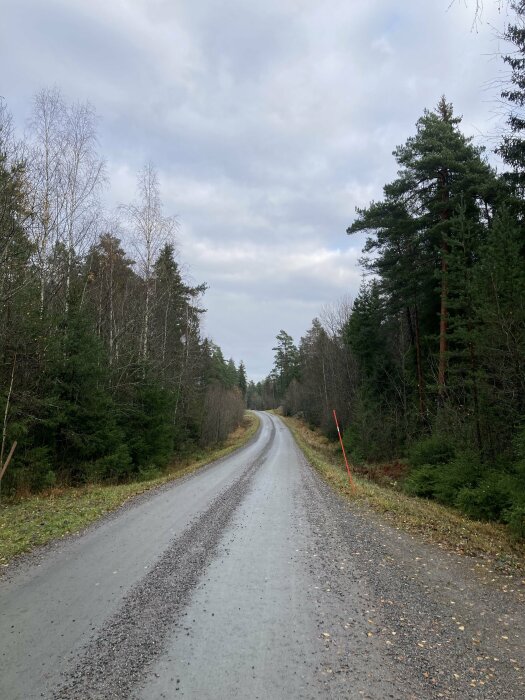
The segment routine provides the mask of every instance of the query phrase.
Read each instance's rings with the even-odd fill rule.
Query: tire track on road
[[[119,611],[105,623],[104,631],[91,641],[79,656],[73,671],[50,696],[54,700],[70,700],[74,699],[95,700],[106,698],[124,700],[129,698],[132,687],[144,678],[146,668],[162,650],[165,639],[174,625],[206,567],[216,554],[223,532],[246,495],[255,474],[265,460],[274,442],[275,428],[273,420],[269,440],[261,452],[236,481],[213,501],[211,505],[182,536],[178,537],[136,587],[125,597]]]

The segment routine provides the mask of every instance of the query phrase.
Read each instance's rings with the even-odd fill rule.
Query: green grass
[[[209,463],[229,454],[243,445],[255,434],[259,425],[259,419],[255,414],[247,412],[242,426],[232,433],[222,446],[212,449],[202,449],[185,459],[173,463],[166,474],[152,480],[115,485],[90,485],[80,488],[53,489],[48,492],[20,499],[14,502],[3,502],[0,506],[0,565],[4,567],[16,556],[61,537],[78,532],[105,514],[116,509],[129,499],[155,487],[193,472]]]
[[[314,468],[342,495],[360,505],[367,506],[396,527],[419,535],[426,541],[436,543],[443,548],[462,554],[481,557],[489,560],[498,568],[504,570],[525,570],[525,544],[514,542],[505,525],[474,521],[454,510],[428,500],[410,496],[394,488],[379,485],[361,477],[354,476],[356,488],[355,494],[351,489],[339,445],[329,440],[318,431],[309,429],[301,420],[288,417],[281,417],[291,430],[297,442]]]

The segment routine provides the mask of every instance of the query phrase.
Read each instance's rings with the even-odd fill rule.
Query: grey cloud
[[[134,198],[134,172],[148,159],[159,167],[166,210],[179,216],[181,254],[195,279],[209,282],[207,328],[228,355],[244,359],[253,374],[262,375],[271,367],[273,336],[284,327],[298,340],[322,305],[347,292],[355,296],[362,276],[356,262],[363,237],[349,238],[344,233],[356,209],[381,196],[381,186],[395,176],[394,147],[407,139],[424,108],[432,108],[443,92],[456,104],[468,132],[477,135],[493,131],[494,92],[487,92],[486,84],[502,70],[491,57],[497,48],[490,29],[483,25],[476,34],[471,31],[472,9],[463,3],[372,0],[366,3],[343,2],[321,3],[316,0],[197,0],[135,0],[128,2],[53,0],[7,0],[2,91],[22,126],[28,114],[32,94],[42,86],[57,83],[71,99],[90,99],[100,115],[100,142],[112,179],[108,207]],[[493,8],[487,6],[485,20],[496,26],[501,21]]]

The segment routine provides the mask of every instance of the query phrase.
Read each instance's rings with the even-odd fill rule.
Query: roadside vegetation
[[[267,409],[282,406],[285,415],[299,416],[330,439],[335,437],[332,409],[336,409],[352,461],[373,472],[376,464],[406,465],[405,491],[455,508],[474,519],[506,524],[515,539],[525,539],[525,119],[525,3],[511,3],[506,38],[514,51],[503,58],[509,81],[501,95],[509,110],[496,150],[505,165],[501,174],[490,165],[483,145],[465,134],[457,111],[443,96],[434,109],[425,110],[405,142],[394,149],[397,177],[383,186],[383,195],[376,201],[360,203],[346,233],[366,237],[361,262],[365,278],[357,297],[323,311],[297,345],[284,329],[277,334],[274,368],[266,380],[248,386],[248,406]]]
[[[311,429],[300,419],[281,415],[311,464],[341,495],[363,506],[368,506],[397,528],[420,535],[424,540],[458,553],[479,557],[489,561],[502,571],[515,570],[525,573],[525,543],[516,541],[507,527],[499,524],[472,520],[453,509],[425,499],[411,496],[401,490],[401,483],[397,480],[403,472],[402,465],[376,465],[372,470],[351,466],[356,486],[355,494],[350,487],[339,443],[326,437],[318,428]]]
[[[220,446],[197,448],[184,458],[178,458],[154,478],[114,485],[92,484],[74,488],[52,488],[38,494],[15,499],[3,500],[0,509],[0,566],[5,567],[14,557],[58,538],[78,532],[107,513],[116,509],[134,496],[191,473],[208,464],[229,454],[245,444],[256,434],[260,421],[255,414],[247,411],[241,424]]]
[[[151,163],[138,172],[135,198],[111,211],[102,209],[102,194],[110,186],[96,136],[97,117],[91,104],[68,103],[57,88],[38,91],[24,136],[15,132],[6,102],[0,97],[0,470],[16,442],[16,447],[2,482],[3,493],[34,493],[56,487],[119,482],[149,478],[174,460],[198,448],[218,446],[241,421],[245,406],[246,374],[243,363],[225,358],[219,346],[203,336],[201,322],[206,284],[188,282],[176,243],[177,220],[164,211],[158,174]]]

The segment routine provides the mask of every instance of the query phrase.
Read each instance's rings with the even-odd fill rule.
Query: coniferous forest
[[[108,216],[101,206],[101,193],[109,185],[97,144],[96,115],[90,104],[68,104],[57,89],[46,89],[35,95],[28,131],[22,141],[14,131],[7,103],[0,102],[0,345],[1,465],[16,440],[16,452],[1,484],[4,493],[37,491],[51,486],[149,477],[165,466],[174,455],[221,442],[242,420],[246,379],[244,365],[225,360],[219,347],[201,335],[204,285],[186,282],[176,249],[176,220],[164,214],[156,169],[148,164],[138,173],[136,198]]]
[[[346,233],[367,235],[362,257],[363,283],[357,297],[324,309],[297,345],[284,329],[276,337],[274,369],[263,382],[247,382],[245,366],[224,358],[220,348],[202,335],[201,326],[206,285],[188,282],[176,246],[177,221],[164,213],[158,176],[153,164],[146,164],[137,174],[136,197],[109,214],[100,203],[109,184],[97,139],[95,110],[87,103],[68,103],[57,88],[37,93],[24,137],[15,132],[6,102],[0,101],[0,465],[16,441],[16,451],[1,485],[5,493],[33,492],[55,485],[146,478],[165,466],[176,455],[221,442],[241,420],[246,402],[251,409],[279,407],[335,438],[332,409],[337,409],[349,453],[360,468],[400,461],[408,465],[401,485],[407,492],[454,506],[472,517],[508,523],[515,535],[525,538],[525,117],[525,2],[515,2],[505,38],[514,49],[502,59],[510,76],[501,96],[509,110],[496,150],[504,165],[500,173],[490,164],[489,151],[463,133],[459,105],[451,105],[445,97],[422,114],[404,143],[393,150],[398,176],[384,186],[380,200],[362,203]]]
[[[525,120],[522,113],[525,100],[525,2],[513,3],[516,21],[508,26],[506,38],[515,49],[503,59],[511,75],[502,96],[510,110],[497,150],[506,167],[500,175],[489,164],[486,152],[463,134],[460,116],[444,97],[418,119],[413,134],[392,152],[397,165],[397,178],[384,185],[382,200],[363,204],[346,232],[351,236],[360,232],[368,234],[361,262],[365,279],[354,303],[342,302],[324,311],[297,345],[283,329],[277,337],[274,369],[264,382],[248,385],[248,406],[283,408],[286,414],[297,414],[335,438],[331,410],[336,408],[344,426],[344,441],[355,462],[366,471],[373,465],[406,459],[407,471],[401,486],[409,493],[455,506],[474,518],[506,522],[516,536],[525,538]]]

